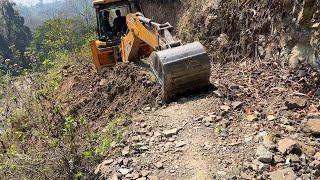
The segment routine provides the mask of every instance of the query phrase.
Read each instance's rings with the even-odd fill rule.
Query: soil
[[[133,123],[128,126],[122,141],[115,146],[106,157],[106,161],[113,161],[112,165],[101,165],[97,175],[102,179],[108,179],[117,175],[119,179],[132,179],[131,176],[141,177],[145,171],[149,172],[146,179],[192,179],[196,180],[217,179],[267,179],[268,173],[284,167],[280,164],[275,164],[262,171],[253,169],[256,151],[261,142],[262,134],[269,134],[275,136],[275,143],[284,138],[289,137],[300,141],[307,147],[311,149],[311,154],[307,151],[302,151],[307,158],[307,164],[300,163],[294,171],[299,175],[308,169],[308,162],[312,161],[314,153],[320,151],[319,139],[302,130],[305,124],[304,119],[307,114],[312,111],[320,112],[319,97],[310,91],[303,94],[303,82],[296,80],[296,76],[288,68],[282,67],[275,61],[265,61],[257,62],[249,59],[245,62],[235,62],[224,64],[213,64],[211,81],[218,89],[195,95],[185,97],[153,111],[142,110],[143,114],[133,114]],[[297,97],[305,99],[307,103],[303,108],[291,110],[286,108],[285,104],[289,99]],[[170,137],[166,136],[164,132],[177,128],[178,132]],[[119,173],[119,168],[128,168],[130,173],[126,176]],[[130,147],[129,155],[121,155],[121,150],[125,147]],[[256,120],[250,121],[246,117],[251,114],[257,114]],[[243,104],[238,107],[232,105],[239,102]],[[211,121],[206,123],[204,119],[209,117]],[[159,163],[164,166],[160,168],[157,167]],[[277,150],[272,150],[272,153],[277,154]],[[308,174],[311,178],[315,178],[312,174]],[[224,110],[226,105],[228,110]],[[270,121],[270,116],[274,117]]]
[[[320,97],[319,74],[308,66],[298,69],[289,69],[285,45],[289,42],[282,42],[288,32],[283,33],[285,27],[283,19],[283,14],[286,7],[277,1],[252,2],[244,1],[238,2],[222,1],[218,10],[214,5],[204,8],[198,8],[194,14],[192,24],[187,24],[192,30],[188,37],[181,37],[187,41],[192,41],[196,38],[202,41],[213,59],[211,81],[216,88],[207,92],[183,97],[170,104],[159,106],[159,87],[153,77],[147,69],[135,64],[119,64],[113,67],[106,68],[102,73],[96,74],[90,63],[66,68],[63,73],[65,77],[64,81],[60,89],[59,100],[70,106],[69,111],[76,116],[84,116],[90,119],[103,119],[123,113],[131,113],[133,117],[133,123],[124,125],[127,129],[123,134],[123,139],[112,147],[105,159],[108,164],[101,163],[96,170],[96,175],[101,179],[184,179],[269,179],[269,173],[288,167],[292,167],[295,174],[300,177],[306,175],[312,179],[316,178],[318,172],[309,165],[314,159],[314,153],[320,151],[320,138],[304,130],[307,120],[307,115],[311,113],[320,113]],[[272,155],[282,157],[285,163],[272,163],[256,164],[257,159],[256,155],[257,147],[263,144],[262,139],[264,134],[272,135],[275,146],[271,151]],[[298,155],[299,163],[291,162],[290,157],[282,154],[277,150],[276,143],[286,138],[290,138],[303,143],[303,153]],[[291,109],[286,106],[287,102],[297,98],[306,103],[298,108]],[[173,129],[176,133],[168,137],[165,132]]]
[[[91,120],[110,118],[123,113],[129,113],[145,107],[157,107],[159,103],[160,88],[155,79],[148,69],[137,65],[133,63],[128,63],[118,64],[114,66],[104,68],[102,72],[97,73],[90,61],[84,60],[83,62],[69,67],[65,67],[62,73],[64,78],[61,86],[57,91],[57,100],[66,107],[69,107],[67,113],[71,114],[75,117],[82,116]]]

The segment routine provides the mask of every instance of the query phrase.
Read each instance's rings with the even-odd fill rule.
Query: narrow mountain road
[[[240,172],[238,164],[253,155],[254,151],[246,152],[244,151],[254,147],[254,143],[244,143],[244,137],[248,137],[253,136],[255,129],[248,126],[241,129],[242,124],[241,120],[232,118],[219,108],[223,108],[221,100],[208,94],[191,99],[185,99],[179,102],[157,111],[138,116],[134,121],[137,125],[132,129],[137,132],[132,134],[144,134],[138,132],[144,132],[143,127],[151,131],[147,132],[154,135],[142,142],[146,144],[148,150],[144,153],[137,156],[138,167],[140,162],[144,162],[147,164],[141,168],[147,170],[153,175],[159,179],[190,179],[197,180],[214,179],[224,178],[227,174],[237,176]],[[222,118],[221,113],[226,116]]]
[[[248,152],[248,149],[256,148],[252,138],[246,142],[244,142],[245,137],[253,136],[255,129],[248,125],[243,125],[243,120],[234,119],[228,112],[221,110],[224,99],[216,98],[211,92],[196,97],[186,98],[155,111],[146,108],[141,114],[134,116],[133,121],[129,128],[124,134],[123,140],[125,145],[120,156],[112,159],[113,163],[112,167],[108,166],[109,171],[102,172],[107,177],[123,176],[121,179],[128,179],[147,178],[151,180],[161,179],[165,180],[172,179],[182,180],[189,179],[195,180],[218,179],[222,179],[226,177],[239,176],[242,164],[240,163],[253,156],[254,150]],[[102,164],[100,171],[104,169]],[[129,172],[123,171],[126,168]],[[104,162],[110,162],[110,159]]]
[[[154,165],[152,172],[156,177],[160,177],[164,179],[209,179],[213,176],[212,172],[214,161],[206,150],[202,149],[211,145],[215,139],[213,129],[204,127],[197,125],[195,120],[202,115],[208,113],[206,112],[210,107],[209,99],[206,98],[197,100],[193,102],[177,103],[161,110],[136,118],[144,121],[148,124],[147,126],[154,128],[155,136],[161,134],[160,139],[153,136],[155,140],[154,144],[149,145],[150,150],[146,152],[146,156],[149,162],[149,167]],[[163,163],[163,168],[156,167],[159,162]]]

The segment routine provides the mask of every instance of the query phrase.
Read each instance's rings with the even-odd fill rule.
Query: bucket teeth
[[[183,93],[187,91],[199,89],[210,85],[210,76],[211,70],[210,59],[207,54],[204,48],[200,42],[195,42],[189,44],[165,50],[152,53],[150,57],[152,70],[162,87],[162,93],[164,101],[170,101],[175,95]]]

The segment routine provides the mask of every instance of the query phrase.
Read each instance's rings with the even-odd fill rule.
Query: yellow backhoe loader
[[[97,29],[98,39],[90,42],[93,59],[97,71],[101,71],[104,66],[111,66],[120,62],[130,62],[142,59],[148,59],[151,69],[162,88],[162,98],[165,102],[170,101],[176,95],[187,91],[206,87],[210,84],[209,80],[210,76],[210,60],[203,46],[198,42],[183,45],[180,40],[176,39],[172,34],[173,28],[169,23],[159,24],[148,18],[144,17],[139,0],[94,0],[93,5],[96,11]]]

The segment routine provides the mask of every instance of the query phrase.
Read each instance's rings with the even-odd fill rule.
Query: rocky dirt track
[[[246,61],[246,63],[236,62],[221,66],[216,64],[213,68],[212,81],[219,89],[207,93],[183,98],[165,107],[152,111],[149,107],[141,109],[142,113],[134,116],[132,123],[124,134],[122,141],[114,147],[114,152],[122,152],[108,156],[104,162],[97,167],[96,172],[101,178],[126,179],[223,179],[295,179],[299,176],[303,179],[316,179],[319,175],[319,133],[320,103],[317,95],[311,92],[302,93],[305,81],[294,81],[297,77],[288,70],[278,65],[276,61],[260,62]]]

